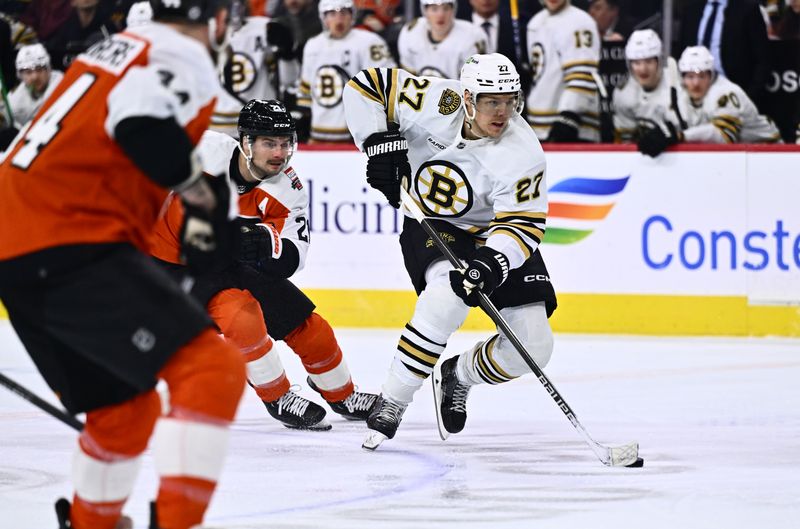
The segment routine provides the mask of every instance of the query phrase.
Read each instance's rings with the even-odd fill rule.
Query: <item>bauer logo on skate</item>
[[[629,179],[629,175],[619,178],[569,177],[554,184],[548,190],[549,200],[548,225],[545,235],[544,243],[555,244],[572,244],[582,240],[592,233],[599,223],[606,218],[614,206],[618,196],[622,193]]]

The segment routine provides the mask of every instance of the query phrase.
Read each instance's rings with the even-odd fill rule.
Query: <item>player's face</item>
[[[568,0],[544,0],[544,5],[549,12],[557,12],[566,4]]]
[[[691,99],[698,102],[702,100],[709,90],[712,83],[712,73],[708,71],[702,72],[687,72],[683,74],[683,84]]]
[[[499,137],[516,111],[519,95],[517,94],[481,94],[477,96],[477,103],[475,106],[475,118],[472,124],[472,130],[475,135],[481,137],[490,137],[494,138]]]
[[[434,31],[445,32],[449,31],[453,24],[455,15],[453,4],[433,4],[425,7],[425,17],[431,27]]]
[[[25,86],[31,91],[37,94],[42,93],[47,87],[50,77],[50,69],[45,67],[38,67],[36,68],[20,70],[20,77]]]
[[[258,136],[253,140],[252,149],[252,163],[260,177],[264,178],[276,175],[280,172],[294,148],[294,139],[290,136]],[[248,175],[244,175],[246,179]]]
[[[636,81],[645,89],[650,90],[656,87],[660,79],[660,71],[658,58],[650,58],[634,60],[630,61],[630,69]]]
[[[800,0],[790,0],[788,4],[788,5],[793,12],[797,14],[800,14]]]
[[[326,27],[329,31],[332,38],[341,38],[347,35],[351,28],[353,23],[353,12],[349,9],[341,9],[343,10],[329,11],[324,14],[324,20]]]

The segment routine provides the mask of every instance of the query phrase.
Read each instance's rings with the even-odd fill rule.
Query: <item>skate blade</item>
[[[290,429],[300,430],[319,431],[328,431],[332,429],[332,425],[325,419],[322,420],[312,425],[305,426],[291,425],[285,423],[281,423],[286,427]]]
[[[362,448],[369,451],[373,451],[381,445],[383,441],[387,440],[387,436],[379,432],[370,430],[368,434],[362,444]]]
[[[447,440],[451,433],[445,429],[441,412],[441,382],[442,378],[441,371],[441,361],[435,366],[433,375],[431,378],[436,416],[438,429],[441,440]]]

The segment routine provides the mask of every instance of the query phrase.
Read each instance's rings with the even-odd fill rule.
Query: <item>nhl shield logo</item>
[[[461,105],[461,97],[454,91],[448,88],[442,94],[438,103],[439,111],[442,115],[449,115],[455,112]]]

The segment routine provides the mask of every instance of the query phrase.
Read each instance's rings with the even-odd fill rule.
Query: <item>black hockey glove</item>
[[[490,247],[485,246],[478,249],[467,264],[467,268],[463,273],[457,270],[451,271],[449,275],[452,289],[468,306],[474,307],[479,305],[478,291],[482,292],[488,296],[507,279],[509,271],[509,264],[506,256]]]
[[[579,135],[579,129],[581,122],[580,116],[574,112],[568,111],[562,111],[558,119],[552,125],[548,137],[546,141],[557,143],[566,143],[578,141]]]
[[[399,208],[400,202],[400,188],[403,176],[410,178],[411,169],[407,158],[408,148],[406,139],[397,131],[387,131],[372,134],[365,141],[363,147],[365,152],[369,158],[367,165],[367,181],[370,186],[384,194],[390,204],[395,208]]]
[[[275,49],[276,56],[280,59],[284,59],[289,60],[293,58],[294,52],[294,38],[291,29],[282,23],[271,19],[267,24],[267,43]]]
[[[271,259],[279,258],[282,252],[282,243],[279,232],[272,224],[254,223],[248,220],[240,218],[239,227],[240,232],[237,259],[241,262],[257,269],[261,268]]]
[[[184,216],[179,237],[181,242],[181,259],[194,275],[211,272],[224,268],[231,262],[232,252],[235,247],[237,238],[237,227],[234,221],[228,219],[228,212],[230,204],[230,188],[227,181],[224,177],[212,177],[203,175],[216,199],[216,208],[210,212],[200,207],[192,205],[183,200]]]
[[[644,154],[654,158],[666,150],[669,146],[674,145],[682,141],[682,134],[671,122],[664,122],[668,132],[666,132],[659,126],[655,126],[644,131],[641,136],[638,142],[638,150]]]

